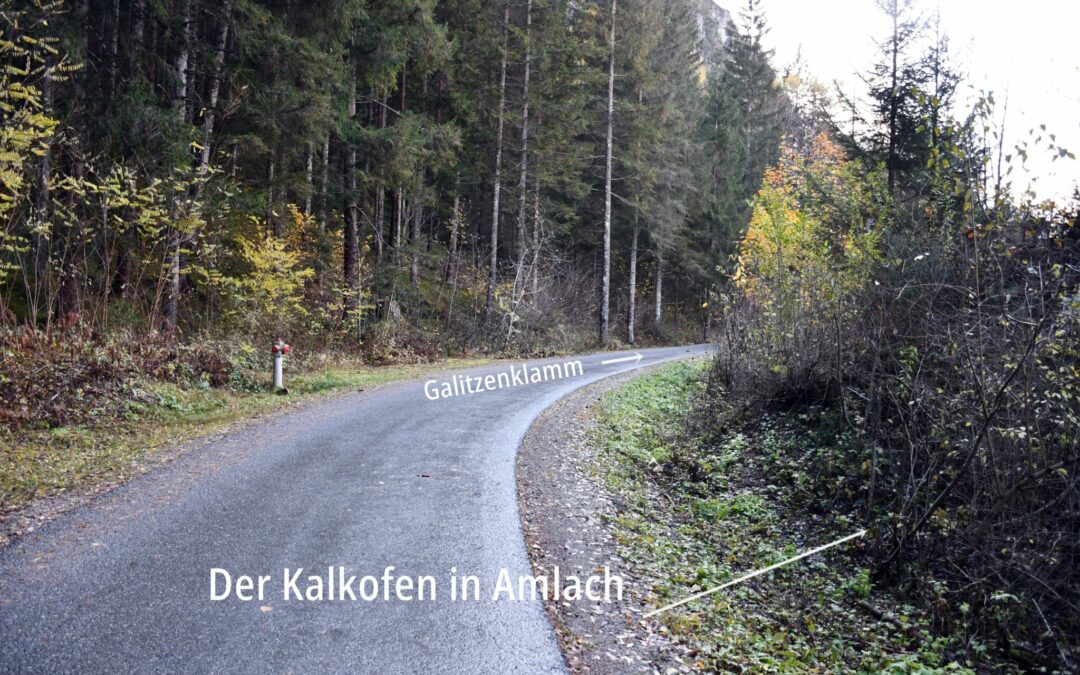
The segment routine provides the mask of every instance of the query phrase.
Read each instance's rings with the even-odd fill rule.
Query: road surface
[[[0,670],[7,672],[218,672],[537,673],[566,671],[554,634],[540,601],[489,600],[499,570],[506,569],[512,579],[531,573],[519,522],[514,471],[516,450],[529,425],[541,411],[574,389],[614,373],[707,351],[705,346],[642,350],[643,360],[600,365],[625,353],[582,356],[584,375],[431,401],[424,394],[423,381],[404,382],[374,392],[346,394],[226,436],[75,510],[0,551]],[[436,601],[284,601],[284,568],[325,575],[327,566],[344,566],[352,574],[381,576],[388,565],[395,574],[436,578]],[[222,568],[235,575],[270,576],[263,601],[210,600],[210,569]],[[450,568],[480,577],[482,601],[449,601]],[[473,376],[506,370],[503,365],[460,371]]]

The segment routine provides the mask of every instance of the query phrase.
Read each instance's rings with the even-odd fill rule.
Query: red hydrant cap
[[[286,344],[283,347],[283,353],[287,355],[290,351],[290,345]]]

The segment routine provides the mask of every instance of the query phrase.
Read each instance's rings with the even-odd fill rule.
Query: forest
[[[377,355],[384,351],[539,350],[553,338],[575,347],[618,338],[634,344],[641,329],[665,340],[664,328],[701,333],[704,300],[723,278],[718,264],[730,251],[763,167],[773,162],[788,106],[756,37],[733,30],[725,48],[702,54],[697,2],[623,4],[374,2],[136,2],[6,3],[6,162],[4,166],[3,322],[49,330],[79,326],[191,340],[198,336],[289,337],[300,345],[331,345]],[[722,193],[698,189],[722,183]],[[723,155],[729,167],[706,159]]]
[[[1025,670],[1068,672],[1080,661],[1080,192],[1063,202],[1043,199],[1015,180],[1030,155],[1075,161],[1050,130],[1037,128],[1021,143],[1007,142],[998,94],[970,96],[944,36],[917,2],[878,0],[892,31],[876,36],[880,58],[862,67],[865,90],[855,98],[810,75],[813,64],[777,64],[768,49],[768,3],[750,0],[733,15],[703,0],[0,0],[0,396],[1,443],[15,445],[42,430],[114,421],[144,402],[143,376],[187,388],[251,390],[275,338],[292,342],[298,369],[327,354],[371,364],[410,363],[452,356],[543,356],[626,346],[714,342],[717,351],[692,423],[722,435],[767,413],[806,414],[838,439],[830,451],[798,459],[816,508],[845,508],[869,529],[866,555],[875,580],[930,610],[939,633],[968,632],[951,650],[979,660],[987,649]],[[41,492],[16,466],[0,500],[6,510]],[[669,467],[688,482],[705,480],[707,459],[687,449]]]

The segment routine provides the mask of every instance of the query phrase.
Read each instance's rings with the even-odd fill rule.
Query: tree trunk
[[[318,238],[314,268],[315,272],[315,286],[321,289],[324,285],[324,281],[326,266],[326,260],[330,252],[327,247],[327,242],[324,236],[329,215],[330,202],[329,195],[329,178],[331,133],[328,131],[321,145],[319,152],[321,165],[320,170],[318,194],[318,214],[317,218]]]
[[[215,122],[216,108],[219,96],[221,81],[221,75],[224,64],[225,52],[231,20],[232,0],[227,0],[223,3],[222,10],[223,15],[216,42],[210,78],[208,104],[204,114],[203,135],[202,144],[197,171],[197,176],[204,180],[209,170],[212,140]],[[201,193],[203,182],[199,181],[196,186],[196,200]]]
[[[151,20],[144,23],[144,54],[151,55],[151,59],[146,57],[141,65],[145,70],[147,81],[157,86],[161,85],[158,65],[159,59],[155,57],[158,53],[159,35],[163,28],[158,21]],[[86,4],[85,0],[80,0],[76,5],[76,12],[85,11]]]
[[[636,281],[638,250],[638,245],[640,230],[635,223],[632,235],[632,243],[630,256],[629,277],[628,313],[627,326],[627,342],[631,345],[635,345],[635,321],[636,299]]]
[[[145,20],[145,10],[143,0],[133,0],[131,4],[131,30],[133,49],[134,54],[132,68],[137,72],[139,71],[143,56],[143,48]]]
[[[612,168],[614,101],[615,41],[616,0],[611,0],[611,19],[609,39],[609,64],[605,176],[604,235],[604,250],[602,292],[599,335],[601,346],[606,345],[610,338],[610,326],[609,322],[611,241],[612,195]]]
[[[379,175],[376,185],[375,212],[376,244],[376,269],[380,269],[382,265],[384,249],[385,205],[385,168],[380,161]],[[387,103],[385,97],[379,109],[379,129],[385,129],[387,122]]]
[[[37,165],[33,197],[33,220],[42,224],[50,221],[50,190],[51,158],[53,137],[44,140],[40,159]],[[41,298],[48,296],[46,280],[49,276],[49,260],[51,253],[51,239],[59,243],[61,236],[48,237],[41,229],[39,234],[34,234],[34,298],[32,302],[35,314],[41,303]],[[50,80],[52,69],[48,68],[42,80],[41,90],[45,114],[52,114],[52,84]],[[59,234],[53,224],[54,236]],[[64,270],[62,266],[61,277],[63,278]]]
[[[661,252],[658,250],[656,256],[655,291],[654,324],[659,328],[662,324],[662,294],[663,272],[663,261]]]
[[[413,285],[417,286],[419,282],[419,274],[420,242],[422,234],[423,202],[423,192],[418,189],[413,207],[412,220],[410,243],[411,249],[410,280]]]
[[[345,189],[343,247],[343,277],[345,285],[344,309],[346,321],[353,320],[359,325],[358,309],[359,305],[358,262],[358,237],[356,191],[356,146],[351,140],[348,144],[345,166]],[[357,113],[355,90],[355,82],[351,82],[347,111],[350,122],[355,122]]]
[[[892,20],[891,67],[891,85],[889,105],[889,130],[887,164],[887,183],[890,196],[895,196],[895,182],[897,170],[897,131],[899,96],[897,89],[898,85],[899,28],[898,24],[900,9],[896,1],[894,0],[890,12]]]
[[[322,151],[322,168],[320,192],[320,232],[324,232],[329,216],[329,176],[330,156],[331,134],[328,132],[324,141]]]
[[[403,188],[399,185],[396,190],[395,238],[394,262],[395,270],[401,259],[401,250],[406,246],[406,228],[410,225],[409,215],[407,211],[408,201]],[[399,104],[399,112],[403,114],[406,106],[407,62],[402,67],[399,90],[400,95]]]
[[[501,188],[502,156],[507,65],[509,30],[509,22],[510,6],[507,2],[504,8],[503,29],[503,41],[500,70],[500,80],[499,101],[497,117],[496,150],[496,157],[493,196],[493,215],[492,222],[490,272],[487,289],[486,306],[487,311],[491,311],[494,305],[494,297],[497,278],[500,188]]]
[[[457,268],[458,242],[460,227],[459,178],[455,178],[455,189],[451,214],[450,225],[450,233],[448,255],[447,263],[445,273],[445,280],[450,281],[456,277]]]
[[[86,278],[86,255],[83,224],[76,222],[67,228],[61,260],[63,264],[58,298],[59,319],[65,325],[81,322],[83,310],[83,294]],[[82,172],[81,166],[77,171]]]
[[[542,226],[541,221],[540,198],[540,180],[537,175],[534,179],[533,220],[533,255],[534,263],[531,270],[531,292],[534,304],[538,295],[539,285],[538,279],[540,250],[541,246],[541,230]]]
[[[446,270],[446,281],[451,282],[451,292],[445,318],[447,329],[452,318],[458,283],[457,273],[458,269],[458,242],[461,232],[460,185],[460,175],[455,175],[454,196],[451,217],[451,227],[449,252]]]
[[[58,296],[59,319],[62,325],[73,325],[83,323],[83,295],[85,278],[85,248],[82,239],[83,233],[81,227],[77,225],[71,230],[65,244],[69,247],[65,260]],[[107,283],[104,287],[107,293],[110,288]]]
[[[118,97],[119,79],[119,44],[120,22],[120,0],[113,0],[109,9],[111,26],[108,33],[109,39],[108,94],[107,109],[111,111]]]
[[[314,188],[314,153],[313,144],[309,141],[306,145],[305,178],[306,191],[304,205],[304,214],[308,216],[312,216]]]
[[[403,236],[403,215],[405,203],[403,193],[399,190],[395,190],[394,219],[393,246],[393,251],[392,260],[395,270],[400,258],[400,250],[402,246]]]
[[[534,175],[533,198],[533,230],[532,235],[533,257],[533,264],[530,271],[532,301],[535,305],[538,294],[539,286],[539,263],[542,234],[540,191],[540,179],[538,173]],[[542,126],[542,107],[538,104],[536,110],[534,128],[538,134]],[[537,84],[539,85],[542,71],[537,74]]]
[[[517,223],[517,238],[519,250],[519,259],[524,261],[527,248],[526,229],[527,189],[529,115],[529,97],[531,45],[532,0],[527,0],[526,7],[526,27],[524,39],[525,45],[523,72],[523,95],[520,152],[520,173],[518,182],[519,204]]]
[[[271,149],[267,171],[267,192],[266,215],[266,221],[268,229],[273,236],[280,238],[283,234],[282,230],[274,215],[275,193],[276,153],[276,144]]]
[[[182,20],[180,48],[175,59],[175,70],[176,84],[173,94],[172,106],[174,113],[178,115],[181,124],[189,123],[188,104],[190,55],[192,36],[192,0],[184,0],[181,12]],[[181,234],[175,227],[171,227],[168,235],[166,269],[167,269],[163,313],[164,330],[170,334],[174,332],[177,326],[180,283]],[[174,198],[171,210],[171,220],[176,221],[180,217],[178,204]]]
[[[376,233],[376,269],[381,268],[384,254],[385,236],[385,186],[383,176],[383,167],[379,168],[380,177],[376,184],[376,189],[374,211],[374,221]]]

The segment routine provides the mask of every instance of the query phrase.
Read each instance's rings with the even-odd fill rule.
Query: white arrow
[[[713,588],[695,594],[681,600],[643,614],[644,619],[683,605],[702,597],[706,596],[764,574],[830,548],[865,535],[867,531],[864,529],[829,543],[804,552],[788,559],[744,575]]]
[[[635,352],[634,356],[628,356],[605,360],[601,360],[601,365],[606,365],[632,361],[636,363],[640,361],[644,357],[639,353]]]

